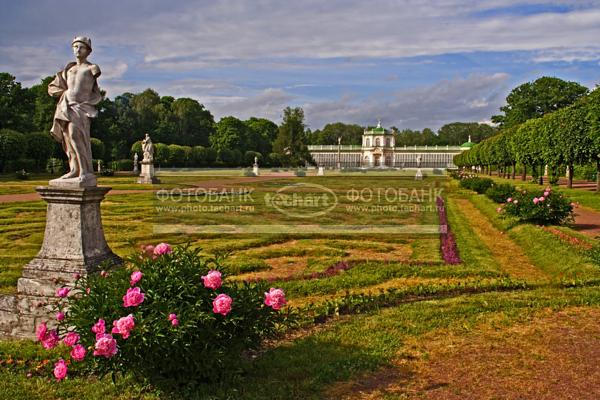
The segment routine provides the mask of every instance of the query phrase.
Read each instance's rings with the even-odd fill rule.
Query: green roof
[[[469,141],[464,143],[459,147],[464,148],[470,148],[474,146],[476,144],[474,143]]]

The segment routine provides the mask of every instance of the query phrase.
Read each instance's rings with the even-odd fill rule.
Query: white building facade
[[[364,131],[361,145],[309,145],[308,149],[318,166],[338,168],[416,168],[420,159],[420,168],[455,168],[453,161],[454,156],[469,148],[467,144],[471,145],[470,141],[460,146],[406,146],[396,147],[394,134],[386,131],[379,122],[376,128]]]

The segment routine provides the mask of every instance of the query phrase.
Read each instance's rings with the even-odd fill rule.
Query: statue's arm
[[[77,63],[71,62],[66,65],[65,69],[57,73],[53,81],[49,84],[48,88],[48,92],[50,96],[57,97],[61,96],[67,89],[66,76],[66,72]]]
[[[101,75],[101,71],[98,65],[94,64],[93,63],[90,67],[91,72],[94,77],[97,78]]]

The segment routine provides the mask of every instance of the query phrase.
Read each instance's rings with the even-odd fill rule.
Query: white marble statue
[[[149,163],[153,162],[154,147],[153,146],[152,142],[148,133],[146,133],[145,136],[144,140],[142,142],[143,158],[142,162],[146,162]]]
[[[82,187],[91,186],[96,186],[96,178],[93,172],[90,132],[91,118],[96,118],[98,113],[96,106],[102,98],[97,82],[101,72],[98,66],[87,61],[87,58],[92,51],[91,40],[86,37],[76,37],[72,42],[72,48],[77,62],[71,62],[61,71],[57,73],[54,79],[48,86],[48,93],[54,97],[59,97],[59,101],[55,112],[51,134],[62,146],[68,157],[69,163],[69,172],[57,179],[50,181],[51,185]]]
[[[136,173],[138,172],[138,156],[137,151],[135,154],[134,152],[134,156],[133,165],[134,165],[133,172]]]

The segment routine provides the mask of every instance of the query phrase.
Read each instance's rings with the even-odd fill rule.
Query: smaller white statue
[[[135,153],[134,154],[134,158],[133,162],[134,166],[133,172],[136,173],[138,172],[138,156],[137,152]]]

